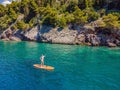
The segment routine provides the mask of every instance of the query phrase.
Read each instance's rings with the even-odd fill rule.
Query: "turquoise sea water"
[[[0,90],[120,90],[120,48],[95,47],[80,46],[70,45],[44,44],[32,42],[6,42],[0,41]],[[39,57],[42,53],[46,55],[45,62],[46,65],[54,66],[55,67],[55,71],[48,71],[34,68],[32,64],[39,63],[40,63]]]

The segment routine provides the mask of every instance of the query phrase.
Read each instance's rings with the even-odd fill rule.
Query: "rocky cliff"
[[[104,28],[105,29],[101,28],[97,28],[91,29],[93,28],[80,27],[75,30],[68,28],[69,27],[63,28],[54,28],[50,26],[44,26],[38,27],[40,26],[36,26],[30,29],[25,31],[19,30],[17,30],[15,31],[9,28],[5,30],[5,31],[1,33],[0,38],[4,40],[21,41],[21,40],[26,41],[33,41],[49,43],[66,44],[74,44],[81,45],[81,44],[93,46],[107,46],[111,47],[120,46],[120,30],[109,30],[109,33],[108,30]]]

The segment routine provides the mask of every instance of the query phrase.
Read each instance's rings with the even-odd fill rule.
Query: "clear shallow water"
[[[66,45],[46,44],[37,43],[31,42],[4,42],[0,41],[0,90],[120,90],[120,48],[115,48],[97,47],[77,46]],[[48,71],[39,69],[35,69],[32,64],[39,63],[39,57],[42,53],[46,54],[45,63],[46,65],[50,65],[55,67],[55,71]]]

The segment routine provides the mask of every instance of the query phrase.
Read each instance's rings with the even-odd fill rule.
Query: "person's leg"
[[[42,65],[44,66],[44,61],[43,59]]]
[[[41,61],[41,65],[43,66],[44,65],[44,61],[42,59]]]

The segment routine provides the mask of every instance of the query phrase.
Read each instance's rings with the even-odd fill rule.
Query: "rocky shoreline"
[[[77,27],[75,30],[67,27],[65,28],[59,28],[61,27],[54,28],[50,26],[46,26],[44,25],[40,27],[39,25],[36,26],[30,29],[25,31],[19,30],[13,30],[9,28],[5,30],[5,31],[0,34],[0,39],[10,41],[8,40],[13,41],[31,41],[42,42],[49,43],[64,44],[79,45],[83,44],[81,45],[98,46],[104,46],[113,47],[120,46],[120,30],[109,30],[109,33],[108,30],[104,28],[105,29],[101,28],[94,28],[94,29],[83,27]]]

